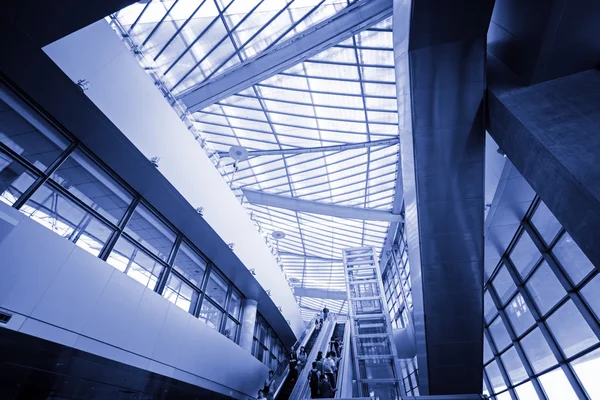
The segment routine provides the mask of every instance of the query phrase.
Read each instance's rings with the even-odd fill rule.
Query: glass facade
[[[255,325],[252,351],[252,355],[265,364],[270,369],[276,371],[283,362],[287,355],[286,349],[281,341],[260,314],[257,314]]]
[[[600,399],[600,385],[597,378],[600,367],[600,323],[598,317],[599,279],[598,272],[542,201],[536,197],[507,249],[491,275],[487,277],[484,298],[485,337],[484,342],[484,393],[496,399]]]
[[[24,118],[18,111],[22,105],[13,97],[0,100],[0,200],[17,209],[37,222],[111,265],[150,289],[160,294],[176,306],[192,314],[236,343],[239,336],[243,297],[229,280],[211,263],[180,233],[130,188],[99,162],[82,146],[74,142],[40,116]],[[277,359],[281,355],[277,348],[281,342],[265,321],[261,320],[272,339],[263,343]]]
[[[382,276],[386,300],[393,328],[404,328],[408,325],[409,313],[413,306],[412,301],[410,274],[410,268],[408,260],[408,246],[403,236],[400,240],[399,245],[393,247],[391,255],[384,269]]]

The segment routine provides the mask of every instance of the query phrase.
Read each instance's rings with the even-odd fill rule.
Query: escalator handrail
[[[352,388],[353,368],[351,356],[351,331],[352,327],[349,319],[345,323],[343,339],[342,351],[340,363],[338,371],[338,377],[337,386],[338,390],[335,394],[335,398],[348,398],[352,397]]]
[[[286,363],[285,367],[282,371],[278,370],[274,378],[275,387],[276,387],[273,398],[276,398],[279,393],[284,385],[286,380],[289,373],[289,363]],[[305,346],[310,339],[315,328],[314,321],[309,326],[304,332],[300,339],[295,343],[295,345],[299,343],[298,350],[301,346]]]
[[[330,318],[325,322],[313,347],[308,358],[307,365],[300,373],[296,384],[288,400],[301,400],[311,397],[306,395],[310,392],[309,386],[308,375],[312,367],[312,362],[316,360],[316,357],[319,351],[322,351],[325,355],[329,346],[330,339],[335,328],[337,316],[330,314]]]

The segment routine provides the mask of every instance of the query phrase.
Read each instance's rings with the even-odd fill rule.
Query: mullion
[[[524,283],[521,279],[514,265],[508,256],[522,235],[529,235],[541,254],[549,254],[543,242],[529,222],[540,200],[537,196],[533,201],[522,222],[506,250],[504,255],[491,275],[486,286],[500,314],[502,310],[498,309],[499,300],[493,286],[489,284],[498,273],[501,265],[505,265],[519,292],[522,296],[534,318],[535,324],[539,329],[547,343],[573,389],[580,398],[587,398],[585,392],[577,378],[575,373],[547,325],[545,321],[555,311],[568,301],[571,295],[566,288],[571,284],[564,274],[562,280],[559,278],[569,296],[565,296],[547,313],[545,318],[541,316]],[[539,396],[539,392],[542,387],[536,378],[556,368],[552,368],[530,377]],[[551,256],[549,261],[555,263],[553,271],[557,277],[564,273]],[[526,276],[527,281],[542,263],[538,262],[537,266]],[[524,336],[533,329],[529,328],[523,335]],[[587,309],[586,305],[582,304],[584,309]],[[548,261],[545,256],[541,259]],[[510,337],[512,331],[508,330]],[[518,353],[521,358],[521,354],[517,348]],[[493,353],[495,348],[494,344]]]
[[[163,269],[157,283],[155,290],[158,294],[163,295],[164,289],[166,285],[168,279],[172,272],[174,262],[175,258],[183,239],[183,234],[178,234],[166,262],[167,263],[167,267]]]
[[[181,26],[177,30],[171,37],[162,47],[156,55],[153,60],[155,63],[160,56],[172,42],[176,38],[189,22],[193,19],[195,15],[204,4],[208,0],[202,0],[200,3]],[[181,36],[182,41],[185,43],[185,40]]]
[[[266,22],[243,43],[238,47],[233,35],[241,24],[237,24],[230,30],[221,12],[220,14],[222,21],[230,39],[236,51],[226,59],[206,77],[205,81],[209,81],[226,63],[236,56],[243,62],[240,52],[277,18],[290,7],[289,6],[296,0],[292,0],[287,2],[285,6]],[[265,1],[261,0],[251,10],[247,15],[253,14],[256,9]],[[218,5],[215,0],[215,4],[218,10]]]
[[[13,205],[13,208],[20,209],[43,184],[47,182],[52,174],[61,166],[76,148],[77,144],[73,142],[69,145],[53,163],[44,171],[42,171],[38,178],[17,200]],[[25,164],[29,166],[33,165],[23,158],[22,160],[28,164]],[[41,170],[34,167],[36,172]],[[18,159],[21,159],[20,154]]]
[[[492,353],[496,359],[496,363],[504,380],[509,391],[510,395],[513,400],[518,400],[513,389],[514,386],[511,381],[503,361],[502,362],[501,354],[510,350],[510,346],[505,347],[500,353],[495,341],[489,328],[489,327],[483,331],[485,331],[487,335],[489,344],[492,349]],[[507,332],[513,346],[515,345],[516,341],[515,334],[504,310],[502,306],[502,302],[499,297],[494,287],[489,287],[488,291],[497,310],[498,310],[498,314],[492,322],[499,318]]]
[[[519,338],[511,324],[510,320],[503,309],[498,309],[498,305],[500,301],[494,287],[487,288],[500,315],[506,322],[507,330],[520,359],[535,389],[537,394],[542,400],[546,397],[529,361],[522,347],[520,340],[533,330],[541,323],[541,317],[536,308],[532,299],[523,283],[519,278],[516,269],[508,257],[503,257],[504,264],[517,287],[517,294],[512,297],[513,299],[520,294],[525,302],[534,319],[534,324],[522,333]],[[520,381],[519,385],[525,383]],[[497,358],[501,355],[495,355]],[[514,384],[514,387],[519,386]],[[489,330],[489,325],[487,329]]]
[[[165,14],[156,24],[146,38],[145,38],[140,46],[141,47],[145,46],[146,44],[162,24],[169,16],[172,9],[178,4],[179,0],[175,0],[170,7],[166,10]]]
[[[537,248],[541,252],[544,259],[563,286],[568,296],[573,302],[577,309],[593,331],[600,341],[600,324],[585,302],[576,288],[571,282],[566,273],[562,267],[547,248],[544,245],[541,239],[528,221],[524,222],[525,230],[528,232]]]
[[[363,103],[364,107],[358,107],[340,106],[325,104],[312,104],[299,101],[282,99],[267,97],[261,94],[260,98],[264,100],[269,101],[295,105],[318,107],[332,109],[334,110],[341,109],[353,111],[370,111],[388,113],[397,113],[397,110],[374,109],[366,108],[366,104]],[[262,111],[259,109],[218,102],[218,104],[223,106],[223,105],[240,108],[244,108],[257,111]],[[256,97],[246,94],[239,93],[235,96],[252,99],[255,99]],[[290,114],[304,117],[308,117],[306,115],[298,114]],[[270,111],[269,112],[285,114],[284,112]],[[279,89],[284,91],[289,89],[280,87]],[[307,92],[312,93],[312,89],[308,89]],[[364,95],[354,96],[364,98]],[[314,117],[319,118],[328,119],[324,117]],[[353,122],[351,119],[347,121]],[[376,122],[380,124],[384,122]],[[324,93],[327,94],[334,94],[332,93]]]
[[[132,201],[118,225],[118,228],[116,229],[108,240],[104,248],[100,253],[98,257],[102,260],[106,261],[120,237],[123,235],[125,227],[129,222],[141,200],[140,196],[135,196]]]
[[[362,97],[362,94],[353,93],[333,92],[329,92],[311,89],[310,90],[290,87],[277,86],[272,84],[260,83],[254,86],[268,88],[308,93],[320,94],[329,95],[343,96],[354,97]],[[374,98],[392,100],[396,100],[396,97],[392,96],[376,95],[368,94],[364,96],[367,98]],[[315,106],[319,106],[319,104],[315,104]],[[348,47],[352,48],[351,46]]]

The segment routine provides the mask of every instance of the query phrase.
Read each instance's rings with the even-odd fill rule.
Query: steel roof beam
[[[315,298],[323,299],[340,300],[347,300],[347,291],[335,291],[323,289],[315,289],[311,288],[295,287],[294,290],[294,294],[297,296]]]
[[[402,222],[404,218],[400,215],[385,211],[373,209],[343,206],[300,199],[286,196],[276,195],[248,189],[242,189],[245,196],[251,204],[263,205],[291,210],[297,212],[303,212],[330,216],[340,218],[360,220],[370,220],[392,222]]]
[[[359,0],[326,20],[295,36],[285,42],[255,56],[245,62],[218,76],[191,89],[179,97],[191,112],[197,111],[226,98],[306,60],[331,47],[374,25],[392,15],[392,0]]]
[[[299,148],[272,150],[266,150],[248,151],[248,157],[250,157],[280,155],[288,155],[312,153],[320,152],[341,151],[360,149],[378,146],[389,146],[397,144],[399,140],[396,136],[393,138],[373,141],[354,143],[348,143],[341,145],[325,146],[321,147]],[[229,157],[229,152],[218,152],[217,154],[221,157]]]
[[[341,263],[343,259],[335,258],[329,258],[311,255],[307,255],[285,251],[280,251],[277,253],[281,256],[284,256],[301,258],[309,260],[313,260],[329,262],[337,262]]]

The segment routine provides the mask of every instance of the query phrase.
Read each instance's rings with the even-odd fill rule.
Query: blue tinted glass
[[[566,356],[569,357],[585,349],[598,342],[597,337],[580,313],[572,301],[568,300],[565,304],[548,318],[547,323]]]
[[[514,346],[502,354],[501,358],[505,368],[513,385],[521,382],[528,378],[528,376],[521,360]]]
[[[553,249],[552,252],[555,256],[575,285],[577,284],[592,271],[594,267],[593,265],[581,250],[568,233],[565,232],[561,237]]]
[[[26,190],[34,183],[36,177],[25,169],[22,165],[15,161],[9,155],[0,152],[0,187],[4,188],[0,196],[0,201],[12,206],[23,193]]]
[[[544,261],[532,276],[526,285],[529,291],[542,315],[546,314],[556,303],[566,295],[566,292],[556,276],[545,261]]]
[[[537,373],[555,365],[557,361],[544,337],[537,326],[535,329],[521,340],[521,344],[525,353],[535,372]]]
[[[60,155],[68,146],[69,142],[64,136],[42,123],[32,120],[37,125],[34,126],[24,118],[5,102],[0,99],[0,142],[21,156],[41,170],[46,170]]]
[[[133,198],[124,188],[105,172],[88,157],[79,151],[75,151],[61,165],[52,175],[51,178],[89,206],[113,223],[117,224],[125,213]]]
[[[531,219],[531,221],[534,226],[547,245],[549,245],[556,236],[560,230],[562,226],[561,225],[548,208],[542,200],[540,202],[534,214]]]
[[[535,321],[532,315],[521,294],[517,294],[510,302],[506,307],[505,311],[514,329],[516,335],[519,336],[523,333],[530,327],[534,324]]]
[[[508,332],[502,320],[501,316],[498,316],[492,323],[489,327],[490,332],[492,333],[492,337],[496,346],[496,347],[499,352],[508,346],[511,342]]]
[[[596,315],[597,318],[600,318],[600,274],[594,277],[588,284],[581,289],[581,293],[587,303]]]
[[[503,305],[509,300],[516,290],[516,286],[505,266],[502,266],[493,280],[492,283]]]
[[[125,232],[131,236],[135,240],[160,258],[166,260],[169,255],[175,240],[175,233],[146,207],[139,204],[125,228]]]
[[[525,278],[527,274],[531,271],[541,257],[540,253],[527,232],[523,232],[518,242],[510,254],[510,258],[517,269],[522,278]]]

